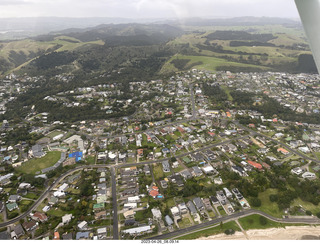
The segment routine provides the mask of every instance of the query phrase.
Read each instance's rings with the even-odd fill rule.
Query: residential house
[[[85,221],[80,222],[77,226],[80,230],[84,230],[87,229],[88,225],[89,224]]]
[[[8,232],[6,230],[1,232],[0,233],[0,240],[4,240],[2,241],[6,240],[10,240],[10,236]]]
[[[195,205],[192,203],[194,202],[188,201],[187,204],[186,204],[192,216],[193,214],[193,216],[196,215],[197,215],[197,211]]]
[[[146,175],[150,175],[151,171],[150,173],[150,169],[149,165],[145,165],[144,168],[144,172]]]
[[[291,173],[298,175],[302,174],[303,172],[303,171],[300,167],[296,167],[296,168],[291,169]]]
[[[172,214],[173,217],[176,218],[180,218],[180,211],[178,207],[174,206],[175,207],[170,208],[170,210]]]
[[[123,214],[126,220],[127,219],[133,219],[135,215],[135,212],[132,210],[127,210],[129,211],[125,211]]]
[[[153,219],[158,221],[161,220],[162,216],[162,215],[161,211],[157,208],[155,208],[151,209],[151,210],[153,217]]]
[[[20,201],[21,197],[22,196],[16,195],[10,195],[8,201],[8,202],[12,203],[16,203],[16,202]]]
[[[194,176],[198,177],[202,175],[203,175],[203,173],[199,167],[197,166],[196,166],[192,167],[193,172],[192,170]]]
[[[163,161],[162,164],[163,168],[163,172],[167,173],[170,172],[170,166],[169,161],[165,160],[167,161]]]
[[[24,235],[25,233],[25,231],[23,229],[21,224],[19,224],[15,226],[11,234],[11,238],[13,239],[17,239]]]
[[[106,204],[102,203],[97,204],[99,203],[95,204],[94,203],[93,208],[94,212],[98,212],[104,210],[105,206],[105,205]]]
[[[31,147],[33,148],[31,149],[33,157],[39,158],[44,157],[46,153],[44,152],[43,151],[42,146],[41,146],[38,144],[35,145]]]
[[[10,203],[6,204],[6,206],[9,212],[13,211],[14,210],[19,208],[17,204],[18,203],[13,202],[15,203]]]
[[[70,233],[66,233],[62,235],[62,240],[73,240],[73,234],[71,231]]]
[[[226,203],[226,197],[223,192],[224,191],[218,191],[216,196],[220,203],[220,204],[225,205]]]
[[[60,236],[59,232],[55,231],[57,232],[54,232],[54,235],[53,240],[60,240]]]
[[[63,216],[62,217],[62,224],[65,224],[63,225],[70,223],[70,222],[72,219],[72,214],[67,214]]]
[[[39,212],[35,212],[31,217],[32,219],[36,221],[40,221],[42,223],[47,221],[48,220],[48,216],[47,218],[46,214]]]
[[[214,174],[215,173],[215,169],[210,165],[206,165],[208,166],[202,167],[203,172],[208,175],[210,174]]]
[[[105,210],[104,211],[96,212],[95,214],[95,218],[96,220],[101,219],[102,219],[106,218],[107,214]]]
[[[87,240],[91,239],[90,236],[90,232],[77,232],[76,235],[76,240]]]
[[[281,152],[282,154],[287,155],[289,154],[289,150],[288,152],[287,150],[283,148],[279,148],[278,147],[277,152]]]
[[[99,241],[100,240],[105,239],[107,236],[107,229],[108,228],[105,227],[97,229],[97,233]]]
[[[212,208],[209,198],[206,198],[202,199],[202,201],[204,205],[207,210],[212,210]]]
[[[179,204],[178,203],[178,207],[181,214],[185,214],[188,213],[188,209],[185,203],[184,202]]]
[[[136,219],[126,219],[125,222],[125,226],[132,226],[137,224],[138,223],[134,220]]]
[[[137,236],[152,232],[151,226],[147,225],[148,226],[142,226],[134,228],[123,230],[122,232],[126,234]]]
[[[241,176],[246,177],[244,176],[248,176],[246,172],[245,173],[244,169],[239,166],[231,166],[231,171],[232,171],[240,175]]]
[[[28,222],[25,222],[22,224],[24,228],[27,232],[29,232],[37,228],[38,226],[38,222],[37,222],[33,220],[32,220]]]
[[[168,214],[167,216],[166,214],[165,218],[165,222],[166,222],[168,226],[172,226],[173,225],[173,221]]]
[[[193,178],[192,177],[192,175],[188,169],[186,169],[182,171],[181,170],[180,174],[185,180]]]
[[[315,179],[316,178],[316,174],[314,173],[308,172],[306,172],[301,175],[304,179]]]
[[[168,184],[166,180],[161,180],[160,183],[161,187],[165,189],[168,187]]]
[[[204,210],[204,206],[202,200],[201,201],[200,197],[197,197],[193,199],[193,202],[198,210],[199,212],[200,210],[200,212]]]
[[[218,204],[219,204],[219,201],[217,197],[215,196],[211,196],[210,199],[213,205]]]
[[[177,174],[173,175],[170,177],[170,178],[172,182],[172,183],[176,184],[180,187],[184,186],[184,183],[182,179],[181,175]]]
[[[227,188],[223,188],[224,191],[227,198],[232,198],[232,194]]]
[[[237,199],[238,200],[242,200],[243,198],[242,194],[241,194],[237,188],[233,188],[232,191],[232,192],[235,196]]]

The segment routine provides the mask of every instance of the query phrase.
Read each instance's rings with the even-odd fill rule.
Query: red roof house
[[[256,168],[260,170],[262,169],[262,165],[258,163],[252,161],[248,161],[249,164]]]

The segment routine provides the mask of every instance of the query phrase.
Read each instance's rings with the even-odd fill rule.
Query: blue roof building
[[[82,160],[83,156],[83,152],[75,152],[70,154],[69,153],[69,158],[75,158],[77,163],[79,161]]]

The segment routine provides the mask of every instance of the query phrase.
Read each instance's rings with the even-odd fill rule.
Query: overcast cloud
[[[0,17],[37,17],[46,16],[69,17],[114,17],[137,18],[174,18],[197,17],[209,18],[210,17],[226,17],[249,16],[259,16],[293,18],[298,18],[298,14],[293,0],[0,0]]]

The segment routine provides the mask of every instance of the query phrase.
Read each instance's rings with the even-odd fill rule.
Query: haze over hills
[[[244,26],[253,25],[263,25],[276,24],[296,26],[301,26],[300,20],[281,18],[257,17],[252,17],[223,18],[213,18],[209,19],[203,18],[169,19],[151,19],[143,18],[139,19],[121,18],[91,17],[93,18],[70,18],[54,17],[22,18],[0,18],[0,40],[17,39],[21,39],[39,35],[47,34],[51,32],[59,32],[64,30],[64,32],[71,30],[74,28],[83,29],[98,26],[104,24],[111,24],[148,23],[178,25],[191,26],[229,26],[240,25]]]
[[[109,21],[113,19],[95,18],[79,21],[77,26],[72,27],[76,19],[48,18],[33,29],[40,30],[47,23],[51,22],[46,30],[49,33],[14,41],[3,41],[0,45],[0,70],[3,75],[12,72],[23,72],[32,75],[50,74],[55,75],[62,71],[75,74],[81,72],[89,73],[108,72],[120,68],[136,74],[144,74],[146,78],[193,68],[197,68],[210,70],[253,71],[315,72],[314,62],[300,22],[294,20],[277,18],[240,17],[228,19],[202,19],[198,18],[186,19],[182,22],[177,20],[164,20],[151,23],[131,23],[91,25],[100,21]],[[26,28],[31,22],[26,21],[20,28]],[[125,19],[118,19],[114,22],[129,21]],[[59,30],[63,25],[71,28]],[[80,28],[79,25],[88,25],[84,28]]]

